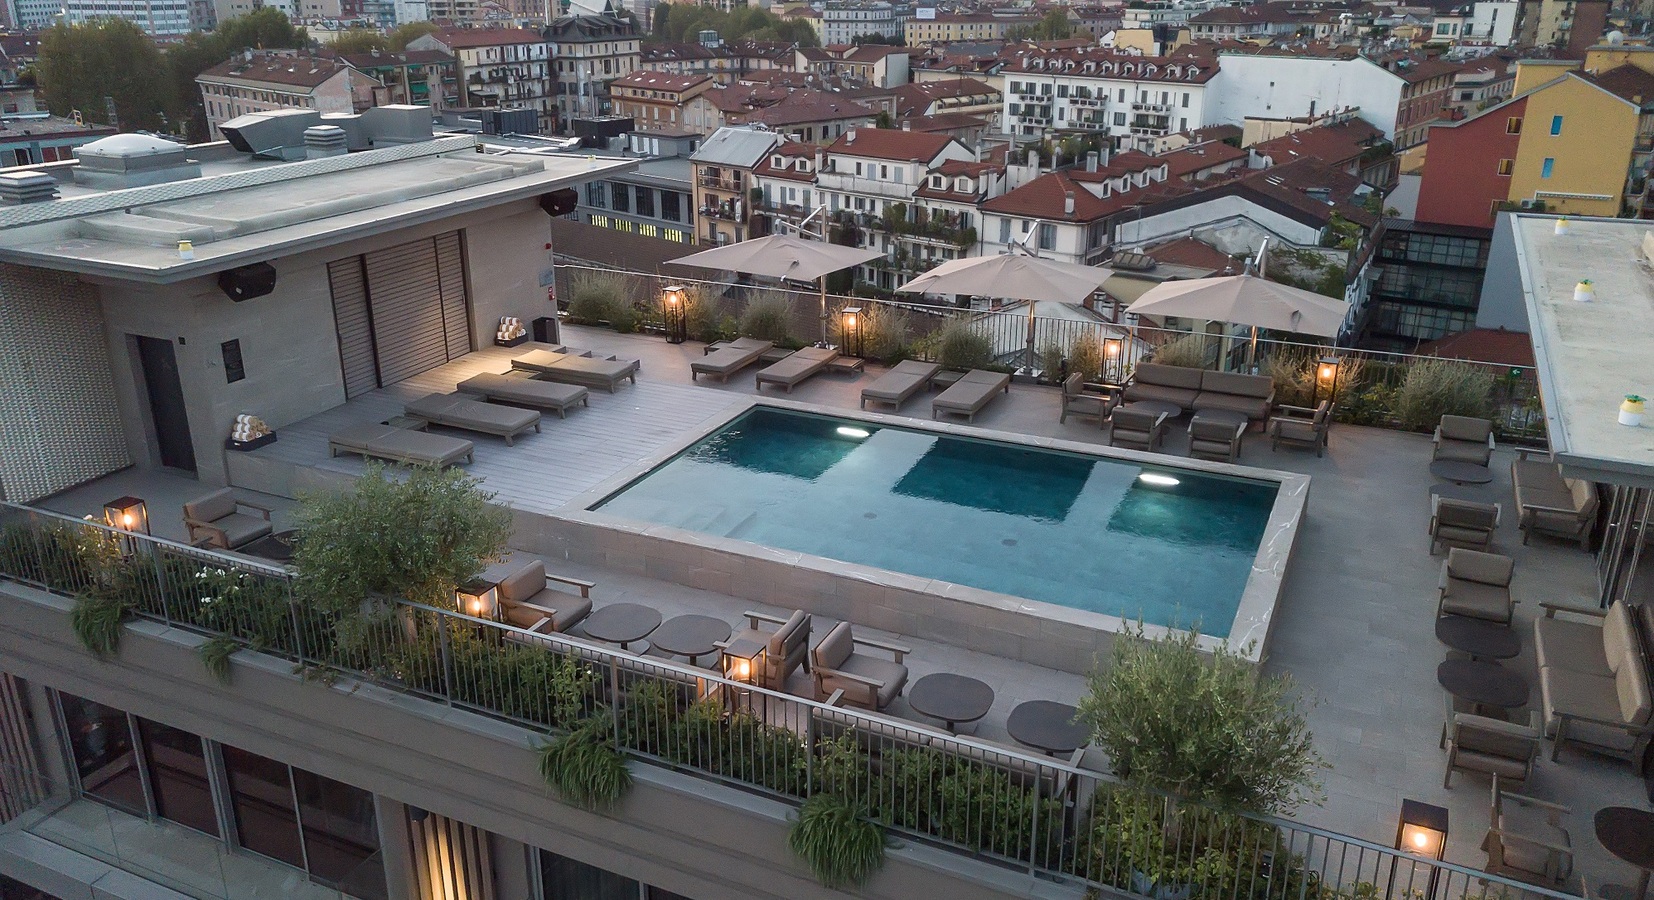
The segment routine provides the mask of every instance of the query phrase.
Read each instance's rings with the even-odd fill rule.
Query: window
[[[887,165],[879,165],[879,180],[890,180],[889,168]]]
[[[863,162],[857,161],[854,168],[855,175],[859,177],[863,175]]]
[[[140,815],[146,814],[147,805],[128,719],[125,712],[60,691],[60,702],[76,773],[84,793],[118,808]]]
[[[298,768],[291,768],[309,874],[317,881],[331,885],[343,885],[348,880],[353,886],[364,887],[373,881],[382,881],[382,863],[376,863],[372,871],[364,866],[380,850],[373,795],[369,792]]]
[[[1507,118],[1506,129],[1506,133],[1514,135],[1521,133],[1522,121],[1520,117]]]
[[[582,900],[634,900],[640,895],[639,883],[618,874],[543,850],[541,854],[541,878],[545,898],[568,898]]]
[[[1513,159],[1501,159],[1498,163],[1497,174],[1501,176],[1508,176],[1512,175],[1514,163]]]
[[[1056,226],[1049,223],[1043,223],[1039,226],[1038,239],[1038,245],[1041,250],[1051,250],[1055,249]]]
[[[301,833],[293,800],[290,773],[286,765],[247,751],[225,745],[223,755],[230,791],[230,803],[240,843],[245,849],[298,868],[304,865]]]
[[[588,182],[586,186],[587,202],[588,206],[601,209],[607,208],[607,187],[601,182]]]
[[[1181,95],[1181,105],[1184,109],[1190,106],[1191,95],[1187,92],[1183,92]]]
[[[1545,158],[1542,163],[1541,174],[1541,179],[1548,179],[1552,177],[1555,162],[1554,158]]]
[[[999,243],[1009,244],[1012,240],[1011,221],[1007,218],[1000,219]]]
[[[615,183],[610,185],[611,191],[612,208],[619,212],[628,212],[630,207],[629,201],[631,189],[628,185]]]
[[[648,187],[636,186],[635,191],[636,204],[635,211],[639,216],[651,217],[655,216],[654,191]]]
[[[1553,115],[1550,127],[1550,135],[1555,136],[1560,135],[1562,131],[1563,119],[1563,115]]]
[[[203,744],[200,737],[176,728],[141,718],[136,718],[157,812],[161,817],[216,837],[220,834]]]
[[[683,222],[680,203],[681,195],[675,191],[662,191],[661,198],[661,218],[668,221],[677,222]]]
[[[1116,112],[1114,115],[1114,120],[1113,124],[1116,126],[1126,126],[1127,116],[1125,112]]]

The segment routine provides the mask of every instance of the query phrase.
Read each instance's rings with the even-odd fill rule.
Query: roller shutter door
[[[434,238],[442,304],[442,311],[448,359],[458,358],[470,352],[469,323],[465,289],[465,274],[459,232],[451,232]]]
[[[471,352],[463,253],[458,231],[403,244],[328,265],[339,336],[347,397],[393,384]]]
[[[364,272],[360,256],[329,263],[328,274],[335,314],[345,388],[347,399],[378,388],[378,376]]]

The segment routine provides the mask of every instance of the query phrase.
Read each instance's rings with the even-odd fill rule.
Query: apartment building
[[[695,43],[653,43],[640,48],[639,64],[642,70],[674,75],[706,75],[712,77],[717,85],[726,86],[749,74],[791,67],[795,50],[792,45],[779,42],[757,42],[749,41],[711,46]]]
[[[715,87],[713,77],[706,75],[670,75],[649,71],[638,71],[609,83],[613,115],[632,117],[638,129],[676,131],[688,125],[679,118],[688,102]]]
[[[1479,0],[1473,4],[1470,17],[1458,43],[1476,46],[1508,47],[1515,42],[1522,6],[1521,0]]]
[[[693,181],[693,208],[696,215],[695,240],[699,243],[714,245],[740,242],[756,235],[750,229],[752,199],[750,191],[757,185],[753,172],[784,142],[779,135],[747,126],[722,127],[703,141],[690,157]]]
[[[611,110],[608,86],[614,80],[631,74],[640,68],[640,37],[630,20],[611,15],[582,14],[559,17],[546,27],[545,36],[552,46],[553,97],[559,121],[566,122],[575,117],[609,114]]]
[[[400,53],[377,51],[340,55],[343,61],[380,82],[385,87],[376,98],[377,105],[398,104],[425,105],[437,110],[449,109],[459,105],[458,75],[455,56],[441,50],[410,50]]]
[[[689,100],[682,109],[682,120],[690,130],[707,136],[728,125],[762,126],[794,140],[809,142],[829,142],[853,127],[871,125],[877,115],[875,111],[839,94],[807,88],[738,83],[729,87],[709,90]]]
[[[560,119],[551,94],[550,45],[539,32],[518,28],[451,28],[416,38],[407,46],[410,51],[442,51],[455,57],[460,105],[471,107],[527,108],[537,111],[542,134],[553,131]]]
[[[222,140],[221,123],[251,113],[282,109],[314,110],[320,113],[350,114],[374,106],[375,91],[383,90],[384,85],[339,59],[288,52],[247,51],[196,76],[212,140]]]
[[[1267,41],[1275,38],[1303,33],[1315,37],[1318,9],[1288,2],[1268,2],[1252,5],[1219,6],[1190,15],[1187,21],[1191,39],[1198,41],[1209,40],[1252,40]]]
[[[625,155],[640,158],[635,170],[617,173],[587,183],[581,193],[574,218],[578,221],[620,232],[680,243],[693,243],[697,220],[693,171],[695,166],[689,157],[699,140],[697,136],[687,134],[673,135],[635,132],[625,137]]]
[[[1294,129],[1285,134],[1247,146],[1255,168],[1263,168],[1285,164],[1301,159],[1314,159],[1332,168],[1357,177],[1381,191],[1386,191],[1393,186],[1399,173],[1395,159],[1380,130],[1350,113],[1342,113],[1307,127]]]
[[[153,37],[176,38],[188,33],[193,29],[190,0],[64,0],[62,7],[63,20],[68,24],[79,25],[98,19],[117,18],[131,22]]]
[[[999,132],[998,124],[1003,110],[1003,94],[985,82],[974,78],[959,77],[952,79],[910,83],[896,88],[896,117],[901,118],[950,114],[962,114],[983,119],[989,123],[993,132]]]
[[[1134,56],[1098,50],[1024,52],[1006,66],[1003,121],[1007,134],[1040,135],[1047,129],[1088,131],[1106,135],[1117,144],[1136,139],[1149,140],[1204,125],[1208,119],[1208,86],[1219,72],[1214,61],[1195,58]]]
[[[1380,129],[1401,151],[1425,142],[1430,124],[1443,116],[1458,67],[1442,61],[1409,57],[1370,59],[1348,48],[1307,45],[1289,50],[1224,48],[1218,55],[1217,72],[1210,85],[1206,124],[1243,124],[1247,118],[1280,118],[1314,116],[1330,111],[1353,109],[1363,119]]]
[[[41,163],[73,160],[75,148],[114,134],[116,129],[105,126],[82,124],[65,117],[54,116],[46,112],[29,111],[0,114],[0,167],[23,166]]]
[[[1016,245],[1037,251],[1041,257],[1082,265],[1096,265],[1112,254],[1113,240],[1109,218],[1121,210],[1142,202],[1166,187],[1169,170],[1165,161],[1135,153],[1124,153],[1102,165],[1092,156],[1084,166],[1043,173],[980,206],[982,254],[1011,252]]]
[[[829,0],[821,11],[821,39],[823,46],[846,45],[852,44],[855,37],[873,34],[897,39],[903,36],[903,23],[907,16],[886,0]]]
[[[928,16],[918,16],[907,21],[904,28],[905,43],[911,47],[958,42],[1003,40],[1008,30],[1019,26],[1030,27],[1038,24],[1040,17],[1009,10],[983,12],[934,12]]]

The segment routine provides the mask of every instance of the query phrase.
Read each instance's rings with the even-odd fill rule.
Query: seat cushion
[[[1134,383],[1145,385],[1155,385],[1188,390],[1192,392],[1198,392],[1202,385],[1203,370],[1189,367],[1150,363],[1143,363],[1136,366],[1133,372]]]
[[[1303,442],[1311,442],[1319,439],[1319,433],[1315,425],[1311,420],[1301,419],[1277,418],[1272,423],[1273,433],[1283,440]]]
[[[1196,389],[1160,385],[1152,383],[1136,382],[1126,388],[1123,394],[1125,400],[1129,402],[1142,401],[1154,401],[1174,404],[1184,409],[1191,409],[1199,393]]]
[[[1565,491],[1566,487],[1558,465],[1547,460],[1535,459],[1519,459],[1512,462],[1512,474],[1513,484],[1518,494],[1518,501],[1522,502],[1524,493],[1530,491]]]
[[[1610,672],[1616,673],[1626,666],[1639,667],[1643,659],[1629,606],[1623,602],[1615,602],[1608,610],[1604,618],[1601,633],[1603,645],[1603,657]]]
[[[1202,373],[1200,386],[1203,393],[1209,392],[1251,399],[1268,399],[1274,394],[1274,383],[1272,378],[1267,376],[1207,370]]]
[[[892,661],[871,655],[858,653],[852,655],[837,667],[841,671],[878,682],[878,704],[881,709],[894,699],[905,684],[908,676],[907,666]]]
[[[1511,602],[1508,590],[1502,587],[1450,578],[1446,591],[1442,596],[1441,611],[1446,614],[1460,615],[1498,622],[1509,622],[1511,618]]]
[[[1555,869],[1555,875],[1566,877],[1571,866],[1571,837],[1566,829],[1550,823],[1544,810],[1533,808],[1508,799],[1501,803],[1498,824],[1502,836],[1503,858],[1504,865],[1539,875],[1545,875]],[[1544,844],[1567,849],[1567,851],[1557,851]]]
[[[1486,465],[1489,457],[1489,451],[1485,443],[1478,444],[1444,440],[1437,448],[1432,459],[1439,461],[1467,462],[1479,465]]]
[[[1445,571],[1450,578],[1501,586],[1509,585],[1514,569],[1514,560],[1503,555],[1463,550],[1452,550],[1445,563]]]
[[[1554,737],[1562,713],[1611,722],[1622,721],[1617,689],[1614,678],[1588,675],[1563,669],[1546,667],[1540,670],[1541,695],[1545,716],[1546,735]],[[1622,729],[1575,721],[1569,725],[1568,739],[1621,752],[1634,748],[1635,738]]]
[[[497,589],[502,600],[509,602],[528,602],[546,588],[546,571],[542,561],[535,560],[512,573],[506,578],[499,582]]]
[[[1492,423],[1488,420],[1471,417],[1445,415],[1440,420],[1439,427],[1443,440],[1448,440],[1481,443],[1485,448],[1486,441],[1492,432]]]
[[[1205,410],[1221,410],[1237,412],[1254,419],[1262,419],[1268,416],[1271,404],[1269,400],[1252,396],[1202,391],[1193,402],[1193,408],[1198,411]]]
[[[1534,627],[1537,662],[1540,667],[1551,667],[1605,677],[1612,674],[1606,659],[1602,634],[1603,629],[1595,624],[1553,617],[1540,617],[1535,620]]]
[[[231,514],[214,519],[213,524],[224,531],[228,545],[232,548],[238,547],[258,538],[270,534],[272,530],[271,522],[262,517],[238,513]]]
[[[853,636],[848,623],[840,622],[814,648],[814,664],[819,667],[837,669],[853,652]]]
[[[236,503],[232,490],[226,487],[205,496],[184,504],[184,516],[200,521],[212,521],[234,514],[236,510]]]
[[[593,605],[590,599],[560,592],[555,592],[558,594],[555,606],[555,614],[552,618],[554,630],[559,633],[564,632],[587,617],[591,612]],[[543,601],[540,605],[546,605]]]
[[[503,606],[503,619],[508,623],[519,628],[535,631],[543,631],[551,621],[539,610],[531,607],[521,606]]]

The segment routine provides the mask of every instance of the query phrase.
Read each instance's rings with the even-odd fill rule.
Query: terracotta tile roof
[[[508,28],[460,28],[456,29],[445,29],[437,34],[436,38],[444,45],[454,49],[494,46],[546,43],[545,37],[538,32],[526,29]]]
[[[1209,270],[1215,273],[1221,273],[1227,269],[1238,273],[1242,264],[1206,242],[1193,238],[1180,238],[1138,250],[1159,263]]]
[[[804,89],[787,92],[782,90],[775,103],[737,112],[726,112],[726,124],[764,124],[772,127],[848,119],[872,119],[875,114],[872,110],[844,98],[813,90]]]
[[[1304,158],[1315,159],[1334,167],[1344,166],[1357,159],[1369,148],[1383,140],[1383,132],[1360,119],[1353,118],[1340,123],[1317,126],[1301,130],[1253,145],[1250,149],[1259,156],[1267,156],[1277,165]]]
[[[852,136],[849,132],[837,138],[828,148],[828,152],[864,157],[904,161],[915,160],[930,161],[940,154],[953,139],[945,135],[903,131],[895,129],[857,128]]]
[[[1417,351],[1417,355],[1530,367],[1535,366],[1535,355],[1529,334],[1501,329],[1474,329],[1450,335],[1421,345]]]
[[[1379,218],[1353,201],[1362,186],[1360,179],[1309,157],[1297,161],[1247,173],[1240,179],[1244,188],[1270,197],[1299,211],[1315,222],[1326,224],[1335,212],[1342,217],[1370,228],[1378,224]]]
[[[1095,221],[1124,207],[1123,199],[1129,197],[1131,192],[1111,195],[1107,198],[1099,198],[1073,177],[1070,171],[1064,170],[1042,175],[1032,181],[982,204],[983,211],[1007,215],[1074,223]],[[1075,206],[1072,212],[1065,211],[1067,201],[1071,196]]]
[[[901,116],[924,115],[934,103],[941,100],[982,95],[989,96],[998,95],[1000,92],[984,82],[970,78],[962,77],[957,79],[914,83],[898,86],[894,90],[897,100],[897,114]]]
[[[250,60],[240,55],[203,71],[196,79],[231,80],[247,81],[298,87],[315,88],[342,72],[353,71],[351,65],[334,58],[264,52],[254,52]],[[372,77],[362,74],[362,78],[373,81]]]
[[[1239,6],[1220,6],[1189,17],[1190,25],[1203,24],[1286,24],[1307,21],[1319,10],[1312,8],[1303,8],[1294,3],[1278,2]]]
[[[1219,142],[1207,142],[1188,146],[1156,156],[1168,166],[1168,178],[1180,178],[1222,165],[1235,163],[1248,159],[1247,151]]]
[[[400,53],[380,51],[339,55],[338,58],[359,69],[366,70],[378,67],[397,67],[409,65],[432,65],[451,64],[456,60],[451,54],[438,50],[408,50]]]
[[[702,74],[680,75],[645,70],[632,73],[612,82],[611,86],[648,89],[675,92],[681,92],[711,81],[711,76]]]
[[[1582,77],[1613,94],[1640,106],[1646,106],[1654,102],[1654,75],[1630,64],[1625,64],[1593,76],[1579,73]]]
[[[773,149],[760,160],[753,170],[756,175],[806,182],[814,182],[815,171],[801,172],[792,167],[778,168],[774,166],[774,157],[779,155],[791,162],[799,158],[813,159],[818,148],[814,145],[793,141],[787,141]]]
[[[974,128],[985,128],[988,123],[986,119],[966,113],[955,112],[924,116],[911,116],[900,119],[897,124],[900,128],[916,132],[935,132]]]

